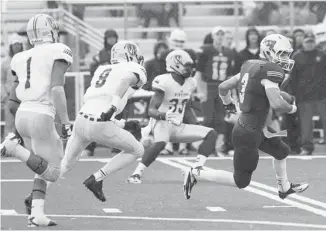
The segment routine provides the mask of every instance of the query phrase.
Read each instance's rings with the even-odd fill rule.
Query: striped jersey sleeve
[[[285,74],[282,68],[278,65],[274,63],[268,63],[264,65],[264,68],[266,72],[266,74],[265,78],[273,82],[278,83],[282,83],[285,77]]]

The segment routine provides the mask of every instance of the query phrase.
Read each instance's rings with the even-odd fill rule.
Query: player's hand
[[[198,93],[193,97],[195,97],[202,103],[207,101],[207,94],[203,93]]]
[[[229,103],[231,104],[223,105],[224,110],[229,113],[235,114],[237,112],[236,107],[234,103]]]
[[[181,125],[182,122],[180,114],[171,112],[172,111],[168,111],[165,116],[166,120],[172,123],[173,124],[178,126]]]
[[[62,133],[61,138],[62,140],[66,140],[70,138],[68,137],[70,137],[72,133],[73,125],[69,123],[67,124],[62,124]]]
[[[110,111],[104,112],[106,113],[103,112],[100,117],[102,121],[110,121],[113,115],[116,111],[117,110],[115,106],[110,106],[112,107],[108,110]]]

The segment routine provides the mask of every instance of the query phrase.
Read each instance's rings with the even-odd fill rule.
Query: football
[[[283,91],[280,92],[282,93],[280,93],[283,99],[289,103],[289,104],[293,104],[295,100],[295,97]]]

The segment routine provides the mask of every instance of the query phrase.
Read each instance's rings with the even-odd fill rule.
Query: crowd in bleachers
[[[282,87],[296,97],[298,108],[298,112],[292,115],[281,115],[275,114],[274,119],[281,129],[287,129],[288,133],[286,140],[291,147],[293,154],[310,155],[314,150],[314,140],[313,131],[312,116],[318,113],[322,123],[325,138],[326,132],[326,39],[320,38],[317,39],[311,31],[305,31],[301,29],[295,29],[291,35],[288,31],[281,32],[292,41],[294,51],[292,57],[296,62],[294,69],[287,80]],[[221,41],[220,48],[215,49],[226,49],[220,54],[225,55],[227,50],[231,55],[232,62],[232,70],[229,70],[228,77],[232,74],[239,72],[241,66],[246,60],[259,58],[259,44],[262,38],[266,35],[277,32],[272,30],[262,32],[253,27],[249,28],[245,36],[246,44],[245,48],[240,51],[236,49],[232,32],[220,27],[212,29],[212,32],[203,37],[203,44],[217,44],[212,37],[212,33],[219,33]],[[173,49],[171,36],[166,38],[163,34],[159,34],[157,43],[153,48],[153,58],[146,61],[145,65],[148,75],[149,82],[144,86],[145,90],[151,90],[151,82],[155,76],[166,73],[164,55],[168,50]],[[16,35],[10,42],[9,55],[3,62],[1,68],[1,97],[2,113],[5,117],[6,125],[5,133],[10,130],[13,125],[12,118],[6,109],[6,103],[10,89],[8,86],[12,80],[12,76],[10,76],[10,67],[6,65],[14,54],[21,51],[18,47],[22,47],[22,43]],[[178,13],[179,9],[173,4],[156,6],[149,4],[143,4],[138,6],[138,15],[144,22],[144,27],[148,26],[148,20],[155,18],[159,21],[158,26],[169,26],[168,22],[172,17],[178,26]],[[94,56],[90,65],[89,69],[92,75],[99,65],[110,64],[110,49],[119,40],[117,32],[113,29],[108,29],[104,35],[103,49]],[[254,20],[257,23],[268,24],[273,17],[269,16],[280,12],[280,4],[276,3],[263,3],[257,5],[252,12],[250,20]],[[226,155],[232,153],[232,144],[229,137],[231,126],[227,125],[222,138],[223,142],[218,151],[222,155]],[[325,15],[325,3],[310,2],[308,10],[309,14],[314,11],[315,23],[320,22],[322,17],[319,15]],[[187,34],[181,39],[182,47],[197,50],[197,47],[188,47],[187,42]],[[86,149],[87,155],[93,155],[96,145],[92,144]],[[50,7],[57,7],[55,1],[48,1]],[[183,154],[188,154],[184,147],[178,149]],[[297,8],[306,9],[308,5],[296,5]],[[206,100],[199,99],[201,106],[204,107]],[[215,99],[216,95],[208,95],[207,98]],[[193,150],[192,146],[188,145],[186,150]],[[317,142],[324,144],[325,140],[321,139]],[[79,8],[75,10],[79,12],[84,10]],[[146,34],[143,34],[142,38],[146,38]],[[224,119],[224,111],[221,111],[222,115]],[[204,117],[204,119],[216,119],[212,118]],[[121,14],[118,11],[113,14]]]

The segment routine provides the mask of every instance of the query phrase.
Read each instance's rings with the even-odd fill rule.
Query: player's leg
[[[217,133],[214,129],[199,125],[187,124],[183,124],[179,126],[175,126],[171,134],[171,140],[179,142],[190,143],[201,140],[203,140],[203,141],[199,147],[198,152],[197,158],[194,166],[192,167],[196,168],[201,167],[205,164],[207,157],[215,151],[215,145],[217,137]]]
[[[92,137],[92,141],[105,146],[115,148],[123,151],[118,154],[111,159],[106,165],[93,174],[84,181],[84,185],[102,202],[106,201],[102,188],[103,179],[108,176],[117,171],[124,168],[129,165],[135,162],[139,157],[143,155],[144,151],[144,147],[132,134],[125,130],[117,126],[112,122],[94,122],[90,127],[90,131],[89,136]]]
[[[153,134],[154,138],[154,144],[147,148],[146,149],[142,159],[133,173],[128,179],[129,184],[130,183],[141,183],[140,179],[145,169],[151,165],[156,159],[160,152],[163,150],[170,138],[170,129],[173,125],[169,123],[166,121],[150,121],[154,123],[152,127]]]
[[[225,111],[223,107],[223,103],[219,96],[215,100],[214,104],[215,112],[215,118],[213,123],[214,125],[214,129],[217,131],[218,135],[216,143],[216,148],[217,154],[221,156],[225,156],[227,154],[226,149],[226,138],[227,140],[226,134],[226,130],[227,128],[225,120]]]
[[[288,179],[287,170],[286,158],[290,152],[290,149],[288,145],[282,141],[280,137],[276,137],[270,138],[263,137],[263,139],[259,147],[260,150],[274,157],[273,160],[273,166],[275,171],[278,184],[278,189],[280,198],[284,199],[284,198],[293,193],[298,193],[302,192],[308,188],[308,184],[305,183],[301,184],[291,184]],[[276,131],[271,128],[268,129],[272,132]]]
[[[65,155],[61,161],[61,172],[60,176],[62,177],[74,167],[81,156],[82,153],[85,148],[90,142],[85,136],[89,126],[89,121],[84,119],[85,118],[81,118],[81,115],[78,115],[75,121],[71,136],[68,140],[65,151]]]

